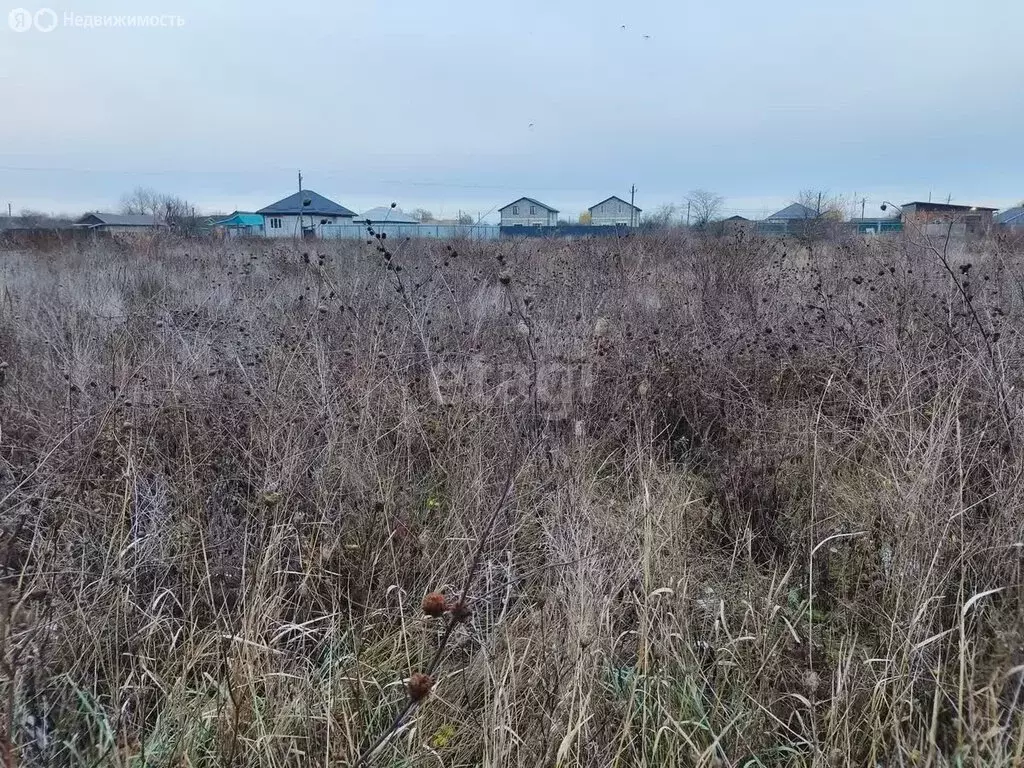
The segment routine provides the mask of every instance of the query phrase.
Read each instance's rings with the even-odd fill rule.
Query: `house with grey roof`
[[[292,237],[317,237],[321,235],[323,225],[352,223],[356,216],[354,212],[312,190],[301,190],[255,212],[264,218],[264,234],[271,238]]]
[[[392,224],[416,224],[420,223],[417,218],[403,211],[399,207],[382,206],[373,208],[365,212],[356,218],[355,222],[359,224],[375,225]]]
[[[616,196],[611,196],[589,208],[591,226],[638,226],[640,222],[640,215],[643,211],[638,207]]]
[[[499,209],[501,227],[556,227],[559,211],[532,198],[522,197]]]
[[[1024,206],[1018,206],[1002,212],[995,217],[995,225],[1001,229],[1016,232],[1024,232]]]
[[[166,224],[160,222],[156,216],[147,214],[118,214],[99,212],[93,212],[85,215],[75,222],[75,227],[101,232],[107,232],[117,234],[136,234],[166,229]]]
[[[808,207],[800,203],[792,203],[792,204],[766,218],[765,221],[769,223],[788,224],[792,222],[805,221],[815,219],[818,215],[815,210]]]

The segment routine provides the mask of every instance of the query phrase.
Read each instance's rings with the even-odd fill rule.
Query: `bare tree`
[[[158,220],[167,225],[171,230],[184,235],[193,235],[199,232],[199,217],[194,206],[184,199],[169,195],[160,195],[157,213]]]
[[[410,214],[421,223],[429,222],[434,220],[434,216],[432,212],[423,208],[417,208]]]
[[[121,201],[121,212],[125,214],[158,216],[161,195],[151,188],[141,187],[136,187],[133,191],[122,196]]]
[[[704,229],[720,214],[724,199],[715,193],[702,189],[695,189],[690,192],[686,198],[689,208],[691,225],[697,229]]]
[[[827,189],[819,189],[810,188],[801,190],[796,201],[815,212],[816,216],[823,216],[828,219],[841,221],[845,219],[849,206],[848,202],[843,196],[834,194]]]
[[[131,192],[124,195],[121,202],[122,213],[152,216],[156,221],[181,234],[189,235],[198,233],[199,227],[199,218],[195,206],[184,199],[170,194],[160,193],[150,188],[138,187]]]
[[[475,221],[472,215],[468,213],[462,213],[458,218],[458,223],[461,225],[474,225]]]
[[[652,212],[644,215],[640,223],[641,227],[649,229],[661,229],[673,226],[677,220],[677,207],[672,204],[663,204]]]

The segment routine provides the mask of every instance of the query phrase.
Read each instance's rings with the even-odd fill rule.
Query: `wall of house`
[[[630,212],[631,208],[629,204],[618,200],[608,200],[591,209],[591,225],[596,226],[621,225],[639,225],[640,212],[635,212],[632,217],[632,222]]]
[[[908,207],[904,209],[902,220],[912,231],[916,229],[929,237],[943,237],[950,235],[955,238],[962,238],[968,236],[984,236],[991,232],[994,224],[994,211],[929,211]]]
[[[300,217],[296,215],[280,215],[266,214],[264,218],[264,226],[262,234],[271,238],[293,238],[302,236],[302,228],[299,222]],[[311,220],[319,235],[322,220],[326,219],[328,224],[343,224],[352,222],[354,218],[350,217],[315,215],[311,216],[307,214],[301,217],[304,226],[310,226]],[[279,220],[280,227],[273,228],[272,224]]]
[[[557,212],[549,211],[542,207],[525,201],[521,201],[500,211],[501,221],[501,226],[555,226],[557,222]],[[518,206],[518,213],[513,213],[513,206]],[[536,210],[531,214],[531,206]]]

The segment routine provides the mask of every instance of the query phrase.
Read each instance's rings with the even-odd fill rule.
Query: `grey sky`
[[[228,0],[78,0],[49,4],[63,23],[63,15],[174,14],[185,19],[181,28],[73,28],[14,32],[5,21],[11,7],[39,10],[37,0],[8,0],[0,12],[0,204],[67,211],[115,208],[122,193],[140,185],[182,195],[207,209],[254,209],[291,193],[300,167],[308,186],[357,211],[396,199],[406,210],[421,206],[453,216],[459,208],[482,213],[523,193],[550,203],[571,217],[609,194],[627,195],[631,183],[638,185],[637,203],[649,210],[702,186],[724,195],[729,209],[753,213],[784,203],[808,186],[867,197],[876,210],[881,199],[941,199],[1007,206],[1024,198],[1024,90],[1017,85],[1023,63],[1024,4],[1018,0],[807,2],[800,0],[665,1],[645,2],[509,0],[501,3],[408,0],[308,1],[299,4]]]

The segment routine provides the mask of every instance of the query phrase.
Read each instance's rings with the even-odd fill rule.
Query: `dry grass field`
[[[794,766],[1024,766],[1024,425],[1021,412],[1024,247],[993,241],[968,248],[903,239],[801,245],[781,240],[644,235],[616,241],[459,243],[114,243],[0,251],[0,754],[8,766]]]

